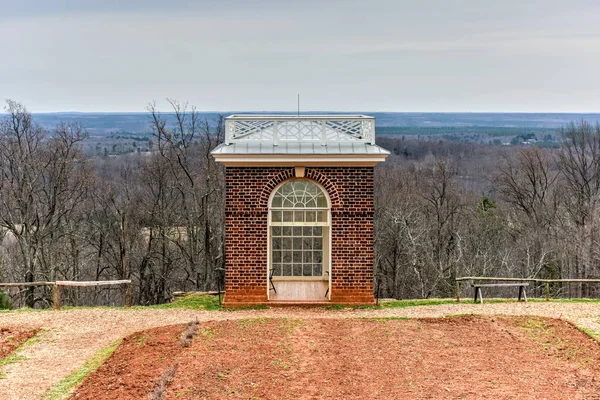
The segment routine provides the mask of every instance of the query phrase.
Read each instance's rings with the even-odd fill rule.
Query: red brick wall
[[[294,176],[294,167],[226,167],[226,287],[225,306],[267,303],[267,232],[268,201],[270,194],[279,183]],[[327,190],[332,202],[332,279],[331,302],[338,304],[373,304],[373,167],[306,167],[305,177],[317,181]]]

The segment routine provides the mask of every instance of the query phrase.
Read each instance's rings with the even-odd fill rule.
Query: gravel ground
[[[181,309],[133,309],[129,310],[113,308],[78,309],[58,311],[0,313],[0,327],[42,328],[42,332],[38,334],[40,340],[28,347],[21,353],[25,358],[19,362],[2,367],[7,377],[0,380],[0,399],[38,399],[48,389],[78,368],[97,351],[115,340],[140,330],[192,321],[226,320],[264,317],[291,318],[350,318],[373,317],[404,317],[415,318],[440,317],[456,314],[475,314],[532,315],[566,319],[581,327],[588,328],[600,334],[600,304],[584,303],[515,303],[489,304],[454,304],[391,309],[365,310],[332,310],[304,308],[278,308],[262,310],[222,311],[196,311]]]

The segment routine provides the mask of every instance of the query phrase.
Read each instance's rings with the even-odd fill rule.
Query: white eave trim
[[[226,166],[329,166],[373,166],[381,162],[384,162],[389,154],[374,154],[356,155],[351,154],[329,155],[289,155],[285,154],[255,155],[244,154],[240,155],[226,154],[212,154],[216,161]]]

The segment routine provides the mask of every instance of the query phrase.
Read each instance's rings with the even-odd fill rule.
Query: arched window
[[[269,259],[271,275],[275,280],[279,277],[302,279],[323,279],[328,277],[328,267],[329,229],[330,225],[329,208],[329,200],[322,188],[312,181],[305,179],[293,179],[286,182],[277,188],[271,198],[269,222],[270,236],[270,255]]]

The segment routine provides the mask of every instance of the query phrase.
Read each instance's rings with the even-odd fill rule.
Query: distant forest
[[[586,121],[592,123],[600,120],[600,114],[559,114],[537,113],[433,113],[363,112],[376,117],[377,136],[404,136],[410,139],[421,140],[444,140],[482,143],[500,146],[525,146],[534,143],[539,147],[559,147],[560,128],[573,121]],[[86,154],[93,156],[97,155],[110,156],[151,151],[153,140],[151,117],[148,113],[48,113],[32,115],[36,122],[51,133],[61,123],[75,123],[84,126],[88,135],[82,142]],[[198,112],[199,118],[213,121],[220,115],[231,115],[239,112]],[[168,124],[176,123],[177,116],[169,110],[161,115]],[[256,114],[278,114],[265,112]],[[310,112],[308,114],[328,114]]]
[[[5,115],[0,116],[0,279],[9,282],[133,279],[136,304],[155,304],[170,301],[172,291],[215,290],[224,269],[224,168],[214,162],[209,152],[224,138],[223,115],[204,115],[183,103],[171,102],[172,109],[162,114],[151,104],[145,118],[146,132],[116,131],[99,135],[98,125],[69,114],[52,114],[52,124],[42,115],[31,115],[22,104],[8,100]],[[448,126],[377,126],[377,144],[391,151],[391,156],[375,169],[375,287],[381,297],[408,298],[452,297],[455,276],[497,276],[551,278],[600,278],[600,125],[588,122],[591,117],[574,114],[571,122],[554,119],[522,126],[487,126],[480,120],[477,126],[460,127],[455,114]],[[122,299],[118,289],[80,288],[64,291],[64,303],[82,305],[118,304]],[[43,287],[9,291],[8,298],[13,306],[46,307],[51,303],[51,292]],[[581,285],[551,286],[552,296],[599,297],[599,287]],[[445,123],[433,115],[403,114],[405,118],[426,119],[432,124]],[[136,150],[118,152],[120,140]],[[451,134],[473,136],[472,140],[456,140]],[[115,146],[104,150],[111,135]]]

